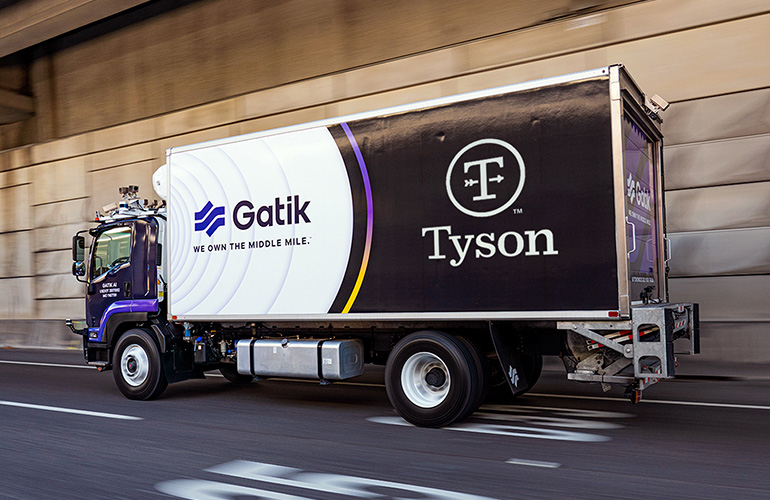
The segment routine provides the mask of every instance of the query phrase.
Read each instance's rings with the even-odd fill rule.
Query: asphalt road
[[[130,402],[117,391],[111,375],[85,366],[77,351],[1,350],[0,355],[0,499],[156,499],[179,498],[214,499],[458,499],[588,499],[631,498],[770,499],[770,380],[690,379],[667,381],[645,391],[645,401],[635,406],[621,398],[621,392],[602,393],[598,387],[565,381],[563,373],[547,371],[532,392],[510,405],[485,407],[464,423],[443,429],[425,429],[404,425],[391,408],[382,385],[382,370],[374,370],[352,383],[321,387],[317,383],[268,380],[237,388],[219,376],[172,385],[158,401]]]

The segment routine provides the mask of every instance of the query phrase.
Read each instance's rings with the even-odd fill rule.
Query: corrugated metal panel
[[[745,323],[736,323],[708,322],[701,324],[701,354],[693,357],[687,356],[679,356],[678,360],[681,365],[681,372],[678,368],[677,373],[702,373],[694,365],[701,362],[714,361],[720,363],[767,363],[770,350],[770,323],[765,322]],[[737,375],[727,371],[726,375]],[[683,347],[687,344],[683,343]]]
[[[666,189],[678,189],[762,181],[770,181],[770,133],[758,136],[665,147],[664,152],[665,182]]]
[[[670,263],[670,277],[719,275],[770,274],[770,227],[762,228],[669,234],[672,245],[672,259]]]
[[[718,187],[691,189],[666,193],[667,229],[671,233],[723,229],[747,228],[770,226],[770,182],[753,183]]]
[[[672,302],[696,302],[700,304],[701,320],[706,321],[736,321],[740,322],[763,321],[770,321],[770,275],[758,276],[709,277],[693,278],[674,278],[669,280],[670,297]]]
[[[750,91],[691,101],[673,103],[668,111],[663,115],[664,121],[662,129],[665,137],[665,143],[669,145],[698,142],[770,133],[770,89],[765,89]]]

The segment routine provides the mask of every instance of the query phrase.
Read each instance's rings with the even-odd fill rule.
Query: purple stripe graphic
[[[133,300],[117,301],[110,304],[103,314],[98,329],[98,338],[89,340],[102,342],[104,333],[104,329],[109,318],[115,313],[138,312],[158,312],[158,299],[140,299],[138,300]]]
[[[371,186],[367,168],[362,154],[355,138],[347,123],[344,122],[340,124],[344,131],[353,149],[361,171],[365,189],[367,205],[367,226],[365,247],[360,271],[353,291],[347,303],[341,313],[348,313],[354,302],[360,289],[367,268],[371,250],[373,227],[373,207]]]

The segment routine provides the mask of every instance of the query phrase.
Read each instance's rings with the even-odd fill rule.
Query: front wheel
[[[116,346],[114,354],[113,373],[118,388],[127,398],[138,400],[148,400],[156,398],[166,389],[168,383],[164,374],[159,349],[155,341],[149,333],[140,329],[132,329],[122,336]]]
[[[385,376],[386,390],[392,405],[405,420],[417,426],[438,427],[448,425],[470,414],[480,400],[479,392],[484,388],[476,358],[462,341],[446,333],[433,331],[422,331],[408,335],[395,346],[387,361]]]

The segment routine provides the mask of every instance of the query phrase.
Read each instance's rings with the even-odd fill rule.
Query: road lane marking
[[[576,442],[600,442],[611,441],[610,437],[602,435],[538,427],[531,427],[492,423],[463,422],[444,427],[441,430],[447,430],[514,437]],[[400,417],[382,416],[366,418],[367,421],[390,425],[415,427]]]
[[[665,404],[668,405],[693,406],[738,409],[770,410],[770,406],[754,405],[741,404],[721,403],[698,402],[690,401],[676,401],[656,400],[642,399],[639,403]],[[629,402],[628,398],[619,398],[573,395],[563,395],[535,393],[528,393],[527,396],[569,399],[578,399],[585,400],[606,401]]]
[[[739,404],[684,401],[674,401],[642,399],[641,403],[664,404],[672,405],[740,409],[770,410],[770,406]],[[539,397],[604,401],[628,402],[628,398],[620,398],[576,395],[545,394],[541,393],[527,393],[526,396]],[[0,364],[10,364],[49,367],[75,368],[86,369],[98,369],[97,366],[31,362],[0,360]],[[337,381],[333,385],[340,385],[385,388],[384,384]],[[271,378],[270,381],[285,382],[292,382],[319,383],[315,380],[289,379],[281,378]],[[223,377],[221,374],[205,373],[206,377]]]
[[[509,413],[513,412],[523,414],[545,412],[552,412],[562,416],[594,419],[617,418],[636,418],[635,414],[602,410],[584,409],[558,407],[536,406],[527,406],[492,404],[485,404],[480,407],[481,411]]]
[[[770,410],[770,406],[752,405],[739,404],[719,403],[698,402],[676,401],[650,400],[642,400],[643,403],[664,404],[672,405],[695,406],[738,409]]]
[[[197,479],[178,479],[158,483],[155,487],[158,491],[174,497],[192,500],[219,500],[228,498],[247,497],[265,500],[314,500],[309,498],[238,485]]]
[[[33,366],[54,367],[75,368],[94,369],[98,368],[95,366],[83,365],[61,364],[50,363],[30,362],[18,361],[0,360],[0,364],[7,364],[26,365]]]
[[[598,434],[591,434],[581,431],[588,430],[611,430],[623,428],[624,425],[603,421],[608,418],[623,418],[634,417],[630,414],[602,411],[567,409],[552,407],[487,405],[481,407],[481,411],[474,414],[469,421],[457,423],[443,429],[450,430],[507,436],[512,437],[581,442],[598,442],[611,441],[611,437]],[[391,425],[412,426],[400,417],[368,417],[367,421]],[[553,427],[569,428],[571,430],[553,429]]]
[[[518,424],[543,425],[551,427],[571,428],[593,430],[610,430],[623,428],[623,425],[608,422],[593,420],[587,420],[572,418],[566,418],[559,416],[545,416],[525,414],[505,414],[482,411],[478,411],[473,414],[473,418],[503,422],[514,422]]]
[[[359,498],[404,498],[397,495],[409,492],[411,499],[416,493],[426,500],[495,500],[488,497],[391,481],[373,479],[364,477],[312,472],[296,468],[242,460],[234,460],[206,469],[204,471],[243,479],[322,492]],[[162,483],[155,488],[163,491]],[[216,496],[212,498],[230,498],[222,496]],[[202,498],[190,496],[185,498]]]
[[[547,468],[560,468],[561,464],[554,462],[539,461],[519,459],[512,458],[504,462],[508,464],[528,466],[534,467]]]
[[[64,413],[77,414],[87,416],[125,420],[143,420],[143,418],[139,417],[124,415],[99,412],[92,411],[50,406],[32,404],[0,400],[0,405],[23,408],[50,411]]]
[[[641,403],[646,403],[714,407],[740,409],[747,409],[770,410],[770,406],[700,402],[674,401],[641,399]],[[554,394],[532,393],[527,392],[524,396],[555,398],[592,400],[601,401],[629,402],[628,398],[621,398],[590,396]],[[332,385],[342,385],[368,387],[385,388],[385,384],[369,383],[364,383],[341,381],[333,381]],[[280,378],[270,378],[265,381],[278,382],[296,382],[318,384],[318,380]],[[211,374],[207,373],[206,376],[222,377],[218,374]],[[519,406],[516,408],[528,408],[525,406]],[[629,414],[626,416],[631,417],[636,415]],[[570,410],[566,408],[562,410]]]
[[[291,467],[241,460],[234,460],[203,470],[207,472],[273,485],[302,489],[321,493],[321,497],[311,492],[312,499],[325,498],[332,493],[336,499],[341,496],[362,499],[397,498],[406,498],[400,495],[407,493],[409,498],[416,498],[415,494],[426,500],[495,500],[489,497],[390,481],[380,480],[357,476],[313,472]],[[239,497],[252,497],[267,500],[311,500],[311,498],[278,492],[254,487],[199,479],[178,479],[161,482],[155,485],[155,489],[172,496],[193,500],[212,500]]]

